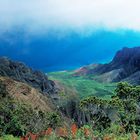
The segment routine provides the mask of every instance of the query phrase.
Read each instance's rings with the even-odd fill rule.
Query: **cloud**
[[[28,26],[32,29],[42,28],[46,27],[46,29],[55,28],[68,28],[80,30],[86,30],[91,27],[96,28],[106,28],[110,29],[125,28],[136,30],[140,30],[140,25],[139,27],[140,19],[140,7],[139,9],[140,1],[138,0],[19,0],[0,0],[0,21],[1,29],[12,27],[18,25]]]

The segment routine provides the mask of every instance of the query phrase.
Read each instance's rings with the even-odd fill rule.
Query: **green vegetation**
[[[101,97],[106,99],[110,98],[113,94],[115,92],[113,92],[116,86],[116,84],[108,83],[101,83],[97,82],[94,80],[87,78],[89,77],[79,76],[80,77],[73,76],[73,72],[63,71],[65,72],[57,72],[49,73],[49,75],[48,75],[50,79],[55,80],[59,82],[65,86],[63,87],[68,87],[77,93],[77,96],[78,94],[80,98],[84,98],[89,96],[93,96],[93,95],[97,97]]]
[[[131,85],[125,82],[121,82],[116,85],[112,84],[99,83],[86,77],[74,77],[72,72],[61,72],[57,73],[51,73],[50,78],[59,82],[65,86],[71,89],[75,90],[80,97],[80,101],[75,98],[69,98],[67,99],[65,91],[60,92],[61,99],[57,105],[58,105],[62,112],[68,114],[69,119],[73,119],[77,125],[72,128],[63,122],[60,114],[56,111],[52,112],[45,112],[40,109],[31,107],[30,105],[16,101],[6,90],[6,85],[0,80],[0,140],[20,140],[16,137],[24,136],[30,132],[34,133],[37,135],[46,129],[45,134],[41,135],[40,140],[46,138],[49,140],[59,140],[67,139],[71,140],[74,139],[76,140],[81,139],[86,140],[90,140],[94,138],[99,138],[105,140],[140,140],[140,86]],[[71,124],[72,120],[67,121]],[[68,118],[64,119],[68,120]]]
[[[12,135],[5,135],[1,137],[0,140],[20,140],[20,138],[16,137],[15,137]]]
[[[48,112],[44,112],[40,110],[35,110],[33,109],[29,106],[25,104],[20,104],[16,102],[12,99],[6,97],[6,98],[1,101],[0,104],[0,127],[1,131],[0,135],[11,134],[15,136],[20,136],[24,135],[28,132],[32,132],[36,133],[43,130],[47,129],[47,127],[51,127],[55,128],[61,124],[61,120],[60,116],[56,113],[54,112],[50,113]]]
[[[3,82],[0,82],[0,136],[8,135],[18,136],[22,136],[26,134],[28,132],[32,132],[36,133],[40,131],[45,130],[49,127],[51,127],[55,128],[60,125],[62,121],[60,116],[58,113],[54,112],[45,112],[36,108],[36,109],[25,103],[22,103],[15,100],[17,99],[12,98],[12,96],[6,91],[6,87]],[[7,136],[9,137],[11,136]]]
[[[7,97],[5,96],[9,93],[6,91],[6,86],[1,80],[0,83],[0,98],[5,97]]]
[[[125,82],[121,82],[117,84],[103,83],[101,83],[97,82],[90,78],[86,76],[73,76],[73,72],[55,72],[49,74],[50,78],[57,81],[61,83],[65,86],[63,87],[68,87],[74,90],[78,94],[81,99],[79,106],[80,110],[81,110],[82,114],[84,114],[87,119],[88,117],[87,125],[91,126],[94,130],[94,131],[98,136],[103,138],[106,135],[114,137],[119,140],[122,139],[126,140],[130,140],[132,134],[139,136],[140,134],[140,108],[140,104],[139,106],[140,100],[140,86],[134,86],[129,84]],[[83,120],[85,125],[86,124],[85,120]]]
[[[95,97],[89,97],[85,99],[81,100],[80,105],[81,110],[83,110],[87,114],[89,113],[92,119],[90,125],[92,122],[92,126],[101,134],[106,133],[110,133],[118,135],[126,135],[130,133],[135,133],[138,135],[140,135],[140,114],[139,110],[140,106],[139,104],[140,100],[140,86],[133,86],[127,83],[123,82],[119,83],[118,84],[116,90],[115,89],[116,95],[111,97],[113,98],[112,99],[106,100],[107,99],[102,99]],[[116,131],[115,132],[114,127],[118,127],[122,129],[122,131]]]
[[[128,133],[126,134],[122,132],[122,128],[118,125],[112,125],[110,128],[106,129],[100,133],[92,128],[91,126],[87,125],[85,125],[79,128],[74,124],[72,126],[68,128],[64,127],[60,127],[56,130],[49,128],[45,131],[44,135],[38,134],[37,135],[30,133],[30,135],[26,138],[33,137],[34,137],[35,140],[36,136],[38,139],[36,140],[139,140],[140,137],[135,133]]]

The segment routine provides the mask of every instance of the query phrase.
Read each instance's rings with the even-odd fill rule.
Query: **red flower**
[[[28,133],[25,137],[21,137],[20,140],[29,140],[29,139],[33,140],[37,140],[38,136],[38,135],[30,133]]]
[[[67,137],[68,135],[68,133],[66,127],[62,128],[64,127],[61,127],[57,129],[57,132],[56,132],[59,137]]]
[[[73,137],[75,137],[76,133],[77,135],[78,128],[76,124],[73,124],[71,127],[71,132]]]
[[[47,135],[51,135],[53,130],[52,128],[49,128],[47,129],[45,134]]]
[[[90,134],[90,130],[88,128],[84,128],[84,134],[87,138]]]
[[[37,136],[38,137],[36,134],[32,134],[32,132],[30,135],[30,139],[33,140],[37,140]]]

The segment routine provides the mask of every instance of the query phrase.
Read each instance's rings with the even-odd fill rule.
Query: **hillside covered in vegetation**
[[[1,139],[7,140],[12,140],[27,137],[33,137],[37,139],[51,139],[55,140],[62,139],[76,139],[74,140],[83,139],[96,140],[100,139],[107,140],[122,140],[120,139],[129,140],[139,140],[140,130],[140,85],[132,85],[125,82],[113,83],[106,82],[103,83],[93,79],[94,75],[75,75],[77,71],[67,71],[50,73],[46,75],[40,72],[35,71],[21,63],[10,60],[6,58],[1,58],[0,71],[0,134]]]

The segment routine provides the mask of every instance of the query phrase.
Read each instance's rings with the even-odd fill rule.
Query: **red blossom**
[[[90,130],[88,128],[84,128],[84,134],[87,138],[90,134]]]
[[[75,124],[74,123],[71,127],[71,132],[73,137],[75,137],[77,133],[78,129],[77,125]]]
[[[68,133],[66,127],[62,128],[64,127],[61,127],[57,129],[57,132],[56,132],[59,137],[67,137],[68,135]]]

